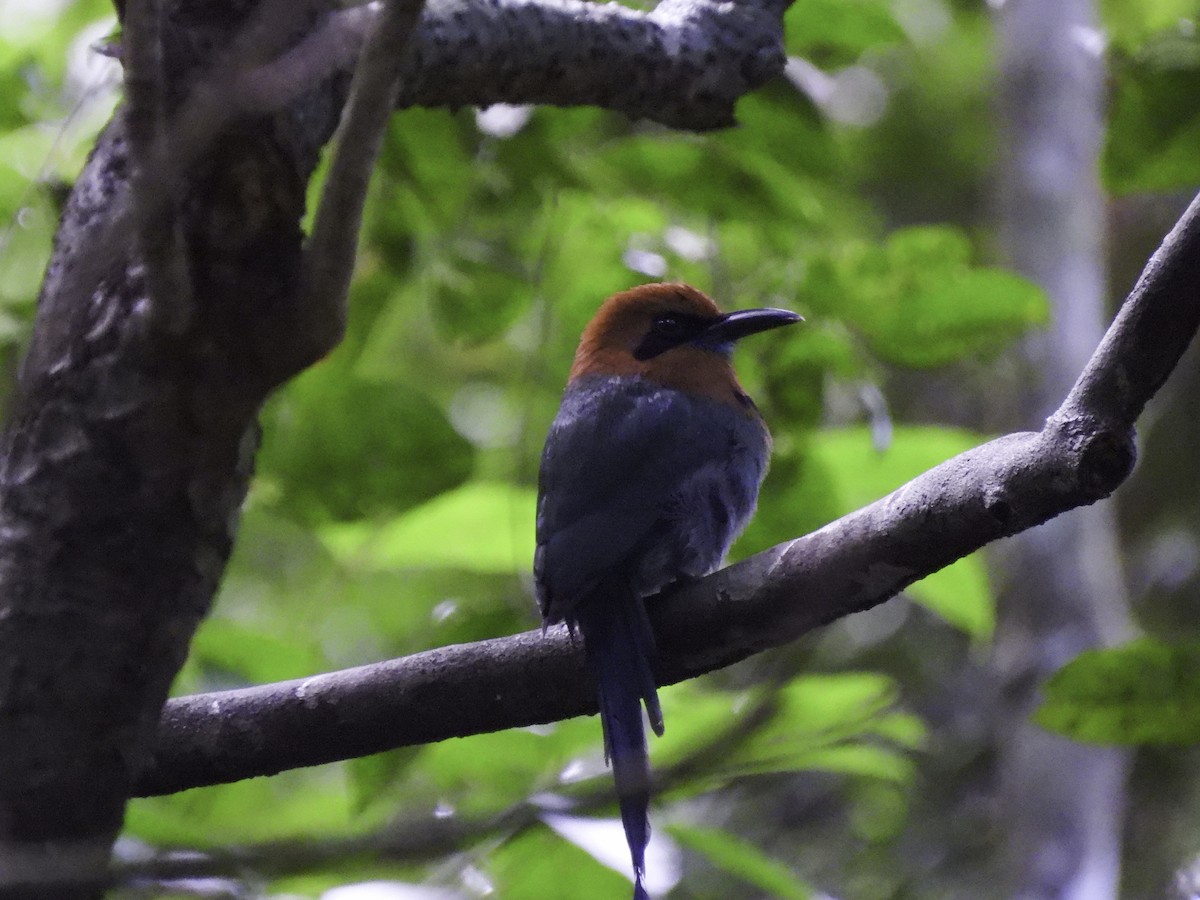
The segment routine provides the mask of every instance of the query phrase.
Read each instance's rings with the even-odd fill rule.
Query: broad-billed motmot
[[[717,568],[754,511],[772,443],[761,415],[736,378],[729,356],[737,339],[800,320],[797,314],[781,309],[752,309],[723,314],[710,298],[686,284],[650,284],[609,297],[583,332],[560,408],[547,439],[540,467],[535,580],[544,626],[562,622],[581,633],[587,662],[597,687],[607,758],[611,763],[635,876],[634,900],[645,898],[644,859],[648,837],[649,766],[641,707],[644,702],[651,727],[661,736],[663,723],[653,670],[655,643],[643,599],[679,579],[703,576]]]

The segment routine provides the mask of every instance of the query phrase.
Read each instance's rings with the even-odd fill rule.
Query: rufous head
[[[571,372],[571,380],[588,375],[647,377],[666,386],[723,399],[740,393],[729,359],[733,344],[742,337],[802,320],[800,316],[787,310],[765,308],[723,313],[711,298],[687,284],[663,283],[640,286],[608,297],[583,332]]]

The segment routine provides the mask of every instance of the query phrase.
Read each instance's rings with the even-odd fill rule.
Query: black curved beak
[[[720,344],[728,344],[750,335],[778,327],[803,321],[803,317],[792,311],[774,308],[760,308],[735,311],[722,316],[704,331],[703,336],[705,343]]]

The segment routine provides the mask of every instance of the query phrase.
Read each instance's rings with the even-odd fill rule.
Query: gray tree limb
[[[326,864],[356,856],[389,861],[422,862],[443,857],[484,840],[508,840],[537,823],[548,810],[543,798],[529,797],[487,814],[439,817],[432,811],[411,810],[374,832],[345,838],[285,839],[216,848],[181,855],[165,849],[148,858],[115,862],[111,878],[114,884],[188,878],[235,877],[249,869],[259,875],[278,876],[316,870]],[[652,791],[657,794],[695,777],[695,772],[710,769],[714,761],[727,758],[772,722],[778,710],[778,695],[770,691],[760,694],[674,764],[653,772]],[[570,803],[571,814],[582,814],[614,804],[610,775],[601,773],[594,777],[557,787],[554,794]]]
[[[1200,324],[1200,201],[1198,197],[1158,250],[1065,401],[1038,432],[1012,433],[947,461],[881,499],[806,536],[775,547],[699,581],[668,592],[649,605],[660,651],[659,684],[669,684],[734,663],[758,651],[786,643],[837,618],[879,605],[910,584],[997,539],[1021,532],[1067,511],[1108,497],[1133,469],[1135,420],[1175,365]],[[450,738],[547,722],[597,711],[580,649],[560,628],[433,650],[407,657],[295,681],[176,699],[166,705],[151,763],[139,776],[135,790],[140,795],[161,794]]]
[[[665,0],[649,13],[614,5],[567,0],[551,3],[540,0],[484,0],[469,4],[438,4],[425,9],[412,37],[410,54],[398,71],[401,85],[397,106],[458,107],[508,103],[597,106],[685,130],[703,130],[734,125],[734,107],[739,98],[781,71],[784,63],[782,17],[792,0]],[[270,111],[295,100],[307,88],[336,72],[351,70],[380,8],[376,6],[351,8],[334,14],[289,53],[245,74],[232,95],[247,110]]]

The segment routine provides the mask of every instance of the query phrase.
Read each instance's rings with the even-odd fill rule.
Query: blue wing
[[[731,540],[752,512],[767,453],[767,437],[758,421],[735,410],[636,378],[592,377],[571,383],[546,442],[540,474],[535,574],[542,613],[550,623],[568,616],[572,606],[615,568],[625,568],[635,591],[647,595],[682,575],[701,575],[720,562]]]

